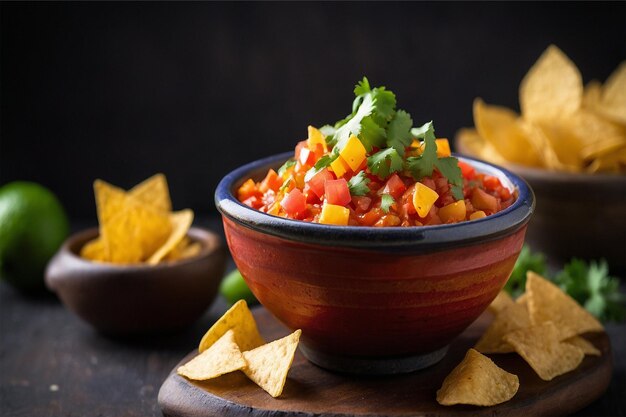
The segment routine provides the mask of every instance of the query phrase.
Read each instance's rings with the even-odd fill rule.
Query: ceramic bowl
[[[592,174],[558,172],[507,163],[506,168],[522,177],[530,184],[536,195],[536,210],[528,227],[527,241],[533,249],[546,253],[551,262],[559,267],[572,258],[595,259],[605,258],[608,262],[611,272],[623,275],[626,271],[626,252],[624,248],[626,241],[626,175]],[[457,137],[456,146],[459,151],[467,154],[469,151]]]
[[[323,367],[344,372],[375,374],[406,372],[434,364],[445,355],[447,345],[483,312],[507,281],[523,244],[526,227],[534,208],[534,195],[524,180],[506,170],[468,158],[461,158],[482,172],[497,176],[509,188],[520,193],[515,203],[501,212],[483,219],[458,224],[408,228],[384,228],[349,226],[332,226],[292,220],[265,214],[241,204],[233,194],[247,178],[261,179],[269,168],[280,166],[292,153],[285,153],[248,164],[228,174],[219,184],[215,194],[216,204],[222,214],[226,238],[235,262],[255,296],[270,312],[291,329],[302,329],[301,350],[313,362]]]
[[[76,234],[67,239],[48,265],[46,273],[46,283],[49,289],[55,292],[68,309],[102,333],[114,335],[127,335],[153,333],[178,329],[190,324],[200,317],[215,298],[226,265],[226,251],[218,235],[199,228],[191,228],[187,236],[193,241],[201,243],[202,247],[200,254],[192,258],[150,266],[144,265],[118,265],[88,261],[78,256],[83,245],[98,236],[98,230],[94,228]]]

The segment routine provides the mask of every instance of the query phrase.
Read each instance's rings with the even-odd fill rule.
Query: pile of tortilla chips
[[[244,300],[239,300],[209,329],[202,339],[199,346],[199,355],[177,369],[178,374],[193,380],[209,380],[234,371],[241,371],[251,380],[261,387],[273,397],[281,396],[299,341],[301,330],[297,330],[288,336],[266,344],[258,331],[256,323]]]
[[[589,332],[600,332],[604,330],[600,322],[569,296],[551,282],[530,271],[527,277],[526,292],[515,301],[507,293],[501,292],[488,308],[495,314],[495,318],[475,346],[445,380],[442,387],[437,394],[437,400],[441,405],[468,404],[484,406],[494,405],[508,400],[514,396],[519,386],[518,378],[495,365],[491,360],[479,352],[490,354],[516,352],[528,363],[541,379],[548,381],[558,376],[576,369],[582,361],[585,355],[601,355],[601,351],[580,335]]]
[[[474,101],[474,115],[475,129],[462,129],[457,136],[457,144],[462,150],[493,163],[502,164],[512,163],[532,167],[540,167],[556,171],[599,173],[626,173],[626,61],[622,63],[603,85],[596,80],[583,87],[581,74],[573,62],[557,46],[551,45],[528,72],[521,83],[519,93],[521,117],[508,108],[486,104],[479,98]]]
[[[99,237],[85,245],[81,250],[80,256],[93,261],[127,264],[147,263],[151,266],[163,261],[173,261],[194,256],[200,252],[200,244],[189,240],[187,232],[193,222],[193,212],[188,209],[176,212],[171,212],[172,207],[166,177],[161,174],[157,174],[136,186],[127,192],[100,180],[94,181],[94,188],[100,232]]]

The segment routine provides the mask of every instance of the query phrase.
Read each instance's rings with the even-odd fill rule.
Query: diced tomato
[[[491,195],[479,188],[475,188],[472,193],[471,204],[472,202],[473,207],[479,210],[486,210],[491,212],[495,212],[497,208],[497,199]]]
[[[498,190],[499,192],[500,198],[503,200],[507,200],[511,197],[511,193],[509,189],[503,186]]]
[[[287,214],[296,218],[299,218],[306,213],[307,206],[305,197],[299,189],[295,188],[289,193],[285,196],[281,202],[281,206]]]
[[[247,181],[243,183],[238,190],[238,198],[240,202],[246,200],[252,196],[260,195],[261,194],[258,190],[256,184],[252,179],[248,179]]]
[[[277,174],[273,169],[270,169],[264,179],[261,183],[259,189],[262,193],[266,193],[269,189],[275,192],[279,190],[283,183],[283,180]]]
[[[331,172],[326,168],[325,168],[319,172],[312,177],[307,183],[311,190],[320,198],[324,195],[325,191],[325,185],[326,181],[330,180],[334,180],[335,178]]]
[[[365,196],[355,196],[351,198],[354,205],[356,209],[357,213],[362,213],[366,212],[369,208],[372,202],[372,198]]]
[[[462,176],[468,180],[474,179],[475,175],[475,169],[470,165],[464,162],[460,161],[459,160],[458,165],[461,170]]]
[[[311,188],[307,182],[304,187],[303,192],[306,197],[306,200],[307,204],[318,204],[321,202],[320,198],[316,194]]]
[[[373,209],[364,214],[359,216],[361,223],[365,226],[373,226],[384,214],[380,208],[373,208]]]
[[[387,193],[396,199],[402,195],[406,191],[406,187],[404,183],[397,174],[394,173],[387,181],[383,191],[383,193]]]
[[[314,165],[316,160],[316,156],[314,152],[310,151],[307,147],[303,147],[300,152],[298,160],[304,166],[312,166]]]
[[[351,202],[351,197],[347,181],[343,178],[335,180],[327,180],[325,183],[325,191],[326,201],[330,204],[335,205],[344,206]]]
[[[501,186],[500,180],[497,177],[493,176],[486,175],[483,180],[483,183],[486,189],[490,191],[494,191],[499,187]]]
[[[256,196],[252,196],[242,201],[242,203],[246,205],[255,209],[260,209],[264,204],[261,198],[260,198]]]

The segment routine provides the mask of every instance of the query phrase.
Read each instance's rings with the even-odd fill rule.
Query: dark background
[[[434,118],[439,136],[453,137],[457,128],[472,125],[471,104],[478,95],[488,102],[518,108],[517,89],[524,74],[548,45],[555,42],[579,66],[585,82],[595,78],[603,81],[626,56],[626,2],[612,3],[311,3],[1,3],[1,109],[0,184],[19,179],[41,182],[57,193],[73,218],[96,222],[91,183],[97,177],[127,188],[158,171],[168,175],[175,208],[192,207],[198,216],[214,213],[212,195],[216,184],[227,171],[257,158],[292,149],[296,142],[306,137],[306,126],[331,123],[351,112],[353,84],[366,74],[374,85],[384,85],[396,92],[400,106],[411,113],[416,124]]]

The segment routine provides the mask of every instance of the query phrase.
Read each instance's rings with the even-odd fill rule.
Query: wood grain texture
[[[603,352],[601,357],[586,357],[578,369],[547,382],[541,380],[517,354],[489,355],[500,367],[519,376],[521,388],[511,401],[492,407],[457,406],[443,407],[436,403],[435,394],[445,377],[460,361],[468,348],[472,346],[492,318],[486,312],[452,344],[449,353],[439,364],[419,372],[391,377],[355,377],[328,372],[310,363],[298,351],[283,394],[278,400],[271,397],[239,373],[230,374],[212,381],[194,383],[175,374],[175,368],[163,384],[159,393],[159,403],[165,416],[187,417],[224,416],[293,417],[318,416],[322,417],[377,416],[489,416],[566,415],[582,408],[603,394],[611,380],[612,364],[611,344],[606,333],[588,335],[588,339]],[[272,340],[287,334],[288,330],[263,309],[257,309],[254,313],[263,336]],[[195,350],[180,362],[184,362],[196,355]]]

